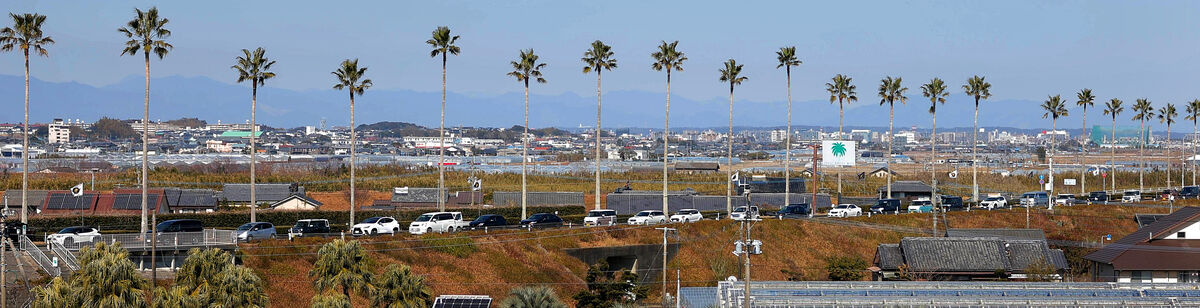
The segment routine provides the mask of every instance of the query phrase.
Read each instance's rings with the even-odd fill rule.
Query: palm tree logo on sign
[[[834,142],[832,148],[832,154],[835,156],[840,157],[845,156],[846,152],[846,148],[844,143],[840,142]]]

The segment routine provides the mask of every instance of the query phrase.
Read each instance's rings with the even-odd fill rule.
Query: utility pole
[[[677,284],[675,302],[675,307],[677,308],[681,308],[681,282],[680,271],[678,268],[676,272],[677,278]]]
[[[667,257],[668,241],[667,236],[668,232],[678,230],[674,228],[660,227],[662,228],[654,228],[663,231],[663,262],[662,267],[660,271],[663,273],[662,286],[662,296],[665,298],[667,294]],[[675,295],[678,296],[678,294]]]
[[[818,175],[818,150],[820,149],[820,145],[812,145],[811,147],[813,151],[811,163],[812,167],[812,173],[811,177],[813,180],[813,187],[812,200],[810,205],[808,218],[812,218],[817,208],[817,196],[819,184]],[[839,186],[840,184],[840,178],[839,179]]]
[[[6,275],[7,267],[6,261],[1,254],[0,257],[0,307],[7,307],[7,279]],[[4,251],[7,237],[8,237],[6,225],[6,215],[2,215],[5,217],[0,218],[0,233],[3,233],[3,239],[0,239],[0,252]],[[15,251],[16,247],[11,248]],[[22,155],[24,155],[23,151]]]
[[[751,223],[757,221],[761,221],[761,219],[747,217],[741,221],[743,231],[741,240],[735,243],[735,249],[732,253],[736,256],[742,257],[744,261],[744,301],[743,308],[750,308],[750,283],[751,279],[750,274],[751,265],[750,260],[750,254],[761,254],[761,241],[751,239],[749,235],[751,228]]]

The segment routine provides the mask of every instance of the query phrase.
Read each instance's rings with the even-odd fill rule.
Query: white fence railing
[[[48,274],[52,276],[60,276],[62,271],[47,257],[41,249],[37,246],[26,236],[22,235],[20,239],[22,247],[24,247],[27,254]]]
[[[101,242],[109,244],[115,244],[120,243],[122,247],[128,250],[145,250],[155,246],[160,249],[166,250],[175,249],[187,249],[199,247],[224,246],[236,245],[235,230],[226,230],[208,229],[198,232],[162,232],[153,237],[151,233],[140,234],[136,233],[116,234],[106,234],[93,237],[90,241],[74,242],[63,246],[68,250],[76,251],[85,246],[90,246]]]
[[[51,251],[58,256],[60,263],[64,264],[68,268],[73,271],[78,271],[80,268],[78,261],[75,255],[61,244],[57,242],[51,241],[47,241]]]

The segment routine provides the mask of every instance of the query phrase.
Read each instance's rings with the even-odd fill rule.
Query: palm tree
[[[448,54],[459,55],[460,49],[455,43],[459,36],[451,36],[449,27],[442,26],[435,29],[432,33],[432,38],[425,42],[433,48],[430,53],[430,57],[442,56],[442,85],[443,83],[441,110],[439,129],[439,162],[438,166],[439,176],[438,186],[439,190],[439,194],[438,201],[439,211],[445,211],[445,184],[444,171],[445,133],[444,126],[446,99],[446,67]]]
[[[399,308],[420,307],[429,307],[432,303],[432,291],[425,285],[423,277],[412,273],[410,268],[405,265],[390,264],[383,273],[374,281],[371,296],[372,306],[379,307]]]
[[[776,52],[778,63],[777,68],[784,68],[787,84],[787,124],[785,134],[785,145],[784,180],[785,186],[784,205],[790,204],[790,163],[791,141],[790,134],[792,129],[791,126],[791,100],[790,71],[791,67],[798,66],[803,63],[795,56],[795,45],[788,47],[782,47]]]
[[[0,29],[0,50],[4,51],[21,50],[24,56],[25,89],[22,160],[22,187],[21,198],[22,204],[20,218],[22,223],[28,223],[27,199],[28,181],[28,163],[29,143],[28,139],[29,113],[29,61],[31,48],[35,54],[45,57],[49,56],[45,46],[55,43],[52,38],[44,35],[42,28],[45,18],[44,14],[28,13],[19,15],[10,13],[14,26]]]
[[[962,87],[966,95],[973,97],[975,103],[974,120],[974,127],[972,131],[972,197],[974,201],[979,201],[979,197],[977,177],[977,153],[978,117],[980,100],[988,99],[991,95],[990,90],[991,84],[986,82],[984,77],[976,75],[968,79],[966,83]]]
[[[1123,102],[1119,99],[1114,98],[1106,103],[1104,114],[1111,116],[1112,120],[1112,136],[1110,142],[1111,146],[1110,147],[1111,151],[1110,158],[1110,171],[1112,174],[1112,189],[1115,193],[1117,189],[1116,184],[1115,156],[1116,142],[1115,122],[1118,115],[1124,111]]]
[[[1175,106],[1169,103],[1165,106],[1159,108],[1157,116],[1161,123],[1165,123],[1167,132],[1166,141],[1164,144],[1164,148],[1166,148],[1167,164],[1166,168],[1167,172],[1167,188],[1171,188],[1171,178],[1170,171],[1171,157],[1169,145],[1170,141],[1170,129],[1172,124],[1175,123],[1175,119],[1178,115]]]
[[[317,259],[309,273],[309,277],[314,279],[314,288],[321,292],[340,287],[343,295],[349,298],[351,290],[364,291],[368,289],[369,282],[372,278],[370,257],[358,241],[346,241],[337,239],[324,245],[319,249]]]
[[[1186,108],[1187,115],[1185,118],[1192,121],[1194,126],[1193,133],[1193,144],[1192,148],[1193,150],[1192,157],[1189,161],[1195,158],[1196,154],[1196,147],[1197,141],[1196,137],[1200,132],[1197,128],[1197,120],[1200,119],[1200,99],[1194,99],[1188,102]],[[1195,162],[1191,162],[1193,171],[1192,174],[1192,185],[1196,185],[1197,169]]]
[[[1094,105],[1095,97],[1090,89],[1085,88],[1077,93],[1077,105],[1082,107],[1083,125],[1081,132],[1081,137],[1080,182],[1080,195],[1086,194],[1086,165],[1083,158],[1087,156],[1088,139],[1086,122],[1087,110],[1090,107]]]
[[[1054,196],[1054,185],[1053,156],[1055,144],[1055,139],[1056,123],[1058,118],[1068,116],[1068,111],[1066,107],[1066,103],[1062,100],[1061,95],[1055,95],[1049,97],[1041,106],[1045,112],[1043,118],[1052,118],[1052,129],[1050,132],[1050,136],[1051,140],[1049,148],[1049,181],[1051,184],[1050,196]]]
[[[199,296],[194,296],[186,288],[177,286],[172,288],[156,287],[154,290],[154,300],[150,306],[156,308],[194,307],[205,307],[208,302],[202,302]]]
[[[265,289],[265,282],[255,274],[253,270],[243,266],[229,266],[215,277],[216,287],[212,291],[209,304],[214,307],[268,307],[269,299]]]
[[[948,95],[947,87],[942,79],[938,78],[933,78],[930,82],[921,86],[922,95],[930,99],[931,105],[929,112],[932,117],[932,131],[930,136],[931,154],[930,158],[932,191],[931,192],[931,198],[936,206],[940,200],[937,198],[936,165],[936,110],[939,103],[944,104]],[[936,211],[933,211],[933,234],[937,235],[937,216]]]
[[[670,43],[662,41],[658,48],[658,50],[650,55],[653,59],[652,68],[656,71],[666,71],[666,84],[667,86],[666,109],[664,121],[663,144],[663,177],[662,204],[664,213],[668,212],[668,190],[667,155],[669,152],[669,138],[670,132],[669,128],[671,71],[683,71],[683,64],[687,59],[684,53],[677,50],[678,41],[674,41]],[[732,211],[731,204],[727,203],[727,213]]]
[[[312,298],[312,302],[310,307],[315,308],[351,308],[352,306],[348,296],[337,294],[324,295],[318,294]]]
[[[139,273],[136,266],[129,258],[128,252],[119,245],[104,245],[100,243],[95,248],[87,247],[81,252],[80,261],[81,268],[73,276],[71,283],[75,286],[74,291],[79,297],[80,301],[94,307],[146,307],[145,293],[150,290],[149,284]]]
[[[355,220],[355,210],[356,206],[355,197],[357,193],[355,189],[356,152],[355,115],[355,95],[363,95],[365,90],[369,89],[373,84],[372,80],[364,78],[367,67],[359,67],[357,58],[353,60],[347,59],[342,61],[337,70],[331,72],[336,78],[336,83],[332,88],[338,90],[346,89],[349,93],[350,105],[350,219],[350,223],[353,224]]]
[[[180,287],[185,288],[187,293],[206,293],[209,288],[215,284],[215,280],[219,273],[223,272],[226,268],[231,266],[233,259],[231,255],[223,250],[214,248],[208,249],[193,248],[188,252],[188,256],[176,272],[176,278],[175,287]]]
[[[1144,122],[1154,116],[1153,115],[1153,108],[1150,101],[1145,98],[1138,98],[1132,108],[1135,113],[1133,119],[1140,121],[1138,141],[1139,145],[1139,191],[1144,191],[1144,146],[1147,134],[1144,132],[1145,128]]]
[[[833,76],[831,83],[826,83],[826,91],[830,93],[830,103],[837,102],[839,106],[839,124],[838,139],[841,139],[843,134],[844,105],[850,103],[857,101],[856,90],[856,86],[852,84],[852,78],[841,74]],[[839,199],[842,193],[841,182],[841,172],[837,171],[837,186]]]
[[[736,63],[734,59],[730,59],[724,62],[724,68],[719,69],[719,80],[723,82],[728,82],[730,91],[729,116],[729,136],[727,144],[727,157],[730,167],[727,171],[729,176],[726,180],[727,184],[727,208],[730,208],[732,203],[732,193],[733,189],[731,180],[732,176],[732,145],[734,137],[732,126],[733,112],[734,90],[735,86],[740,84],[749,78],[748,77],[740,76],[743,66]],[[666,204],[664,202],[664,213]]]
[[[242,49],[243,55],[236,58],[236,64],[230,67],[238,72],[238,77],[237,82],[250,81],[252,89],[250,148],[250,156],[251,160],[250,171],[250,182],[251,186],[250,195],[251,204],[250,221],[256,223],[256,210],[257,206],[256,191],[256,136],[257,131],[256,122],[256,106],[257,90],[259,86],[265,85],[265,81],[275,77],[276,73],[269,71],[275,62],[265,57],[265,49],[259,47],[252,52],[247,49]]]
[[[61,277],[55,277],[49,284],[43,287],[35,287],[33,290],[34,301],[31,303],[31,307],[38,308],[75,307],[82,306],[79,296],[72,285]]]
[[[595,71],[597,75],[597,116],[595,154],[595,193],[594,200],[596,209],[600,209],[601,203],[600,170],[601,152],[602,148],[601,143],[601,112],[602,108],[601,95],[601,74],[603,70],[610,70],[617,67],[617,60],[611,57],[615,54],[611,51],[611,47],[605,44],[601,40],[596,40],[591,44],[591,48],[586,51],[581,59],[585,64],[581,71],[585,74]]]
[[[161,59],[165,57],[174,46],[163,40],[171,35],[171,31],[165,28],[169,20],[165,18],[159,18],[157,7],[153,7],[146,11],[135,9],[137,17],[127,22],[126,26],[117,30],[129,38],[121,55],[136,56],[140,51],[144,57],[145,69],[145,96],[142,138],[142,152],[141,185],[142,190],[140,234],[145,234],[147,230],[147,205],[148,157],[149,114],[150,54],[153,53]]]
[[[503,300],[500,304],[500,308],[565,308],[568,306],[562,302],[555,293],[554,290],[546,286],[531,286],[515,288],[511,290],[508,297]]]
[[[546,79],[542,77],[541,69],[545,68],[547,64],[538,62],[539,57],[535,54],[533,49],[529,49],[520,51],[518,60],[509,62],[514,70],[506,74],[515,78],[518,82],[522,82],[524,86],[525,101],[524,112],[524,120],[522,140],[522,195],[521,199],[522,213],[522,220],[527,217],[526,209],[527,201],[527,181],[526,183],[528,157],[527,153],[529,134],[529,85],[531,80],[541,83],[546,83]]]
[[[891,186],[893,173],[890,167],[891,158],[894,142],[893,124],[894,120],[894,104],[897,100],[903,104],[908,100],[904,93],[908,90],[901,85],[902,79],[899,77],[894,77],[889,76],[881,80],[881,84],[878,90],[878,94],[881,98],[880,105],[888,104],[890,109],[889,114],[888,154],[886,162],[888,171],[887,186],[887,198],[892,198]]]

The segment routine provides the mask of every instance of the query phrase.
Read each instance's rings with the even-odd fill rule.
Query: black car
[[[808,204],[792,204],[782,208],[777,212],[768,214],[763,216],[773,216],[779,219],[788,218],[793,219],[804,218],[808,218],[810,213],[810,208]]]
[[[941,209],[945,211],[960,210],[964,210],[968,209],[964,204],[962,197],[956,196],[951,196],[943,195],[941,197],[941,201],[940,205]]]
[[[1096,191],[1094,192],[1090,192],[1087,199],[1088,201],[1097,202],[1105,202],[1109,201],[1109,195],[1104,191]]]
[[[474,220],[469,223],[469,227],[473,228],[490,227],[499,226],[503,226],[507,225],[507,221],[503,216],[494,214],[486,214],[488,215],[483,215]]]
[[[1186,186],[1182,187],[1179,193],[1179,197],[1185,199],[1193,199],[1200,198],[1200,186]]]
[[[155,227],[155,231],[162,233],[187,232],[199,232],[203,231],[203,225],[199,220],[185,219],[178,219],[174,220],[170,220],[160,223]]]
[[[539,228],[544,227],[554,227],[563,225],[563,220],[557,215],[549,213],[538,213],[530,216],[519,223],[521,227],[535,227]]]
[[[882,214],[887,212],[898,213],[900,209],[900,200],[896,199],[879,199],[877,203],[870,208],[870,212],[878,213]]]
[[[331,230],[327,219],[304,219],[296,222],[288,231],[289,240],[297,237],[314,236],[319,236],[331,233]]]

